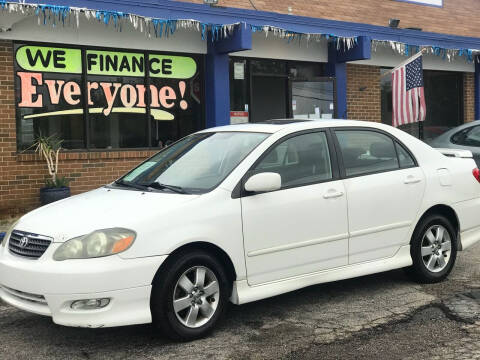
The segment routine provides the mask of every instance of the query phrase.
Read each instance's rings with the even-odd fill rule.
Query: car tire
[[[457,233],[450,220],[443,216],[438,214],[433,214],[427,216],[419,222],[415,230],[412,238],[410,251],[413,262],[412,266],[406,269],[407,274],[415,281],[421,283],[435,283],[443,281],[449,274],[452,270],[455,263],[457,252]]]
[[[188,341],[204,337],[212,331],[224,315],[231,291],[231,284],[223,266],[216,258],[207,252],[200,250],[194,250],[178,254],[168,259],[166,264],[159,271],[155,277],[152,285],[151,307],[153,323],[164,335],[173,340],[180,341]]]

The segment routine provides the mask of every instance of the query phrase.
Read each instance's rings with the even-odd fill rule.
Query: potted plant
[[[42,158],[46,161],[49,174],[52,177],[46,180],[46,186],[40,189],[40,201],[42,205],[44,205],[66,198],[70,196],[69,180],[67,178],[58,176],[58,168],[59,154],[62,147],[61,147],[63,140],[61,140],[54,135],[48,137],[40,135],[32,146],[39,155]]]

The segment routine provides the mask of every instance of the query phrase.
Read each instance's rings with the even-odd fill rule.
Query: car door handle
[[[421,182],[421,178],[418,178],[412,175],[408,176],[407,177],[404,181],[404,184],[412,184]]]
[[[323,197],[326,199],[335,198],[340,197],[344,195],[344,192],[333,189],[330,189],[324,193]]]

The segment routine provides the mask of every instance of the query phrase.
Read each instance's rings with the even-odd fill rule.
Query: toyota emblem
[[[21,238],[20,243],[20,247],[24,248],[28,246],[29,242],[29,238],[26,236],[25,236]]]

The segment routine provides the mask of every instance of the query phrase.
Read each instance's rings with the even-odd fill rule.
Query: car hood
[[[64,242],[72,238],[86,234],[99,229],[119,227],[135,230],[138,224],[151,221],[153,217],[158,219],[185,203],[196,199],[200,195],[191,195],[162,192],[145,192],[133,190],[109,188],[104,187],[68,198],[39,208],[23,216],[14,228],[18,230],[53,237],[55,242]]]

